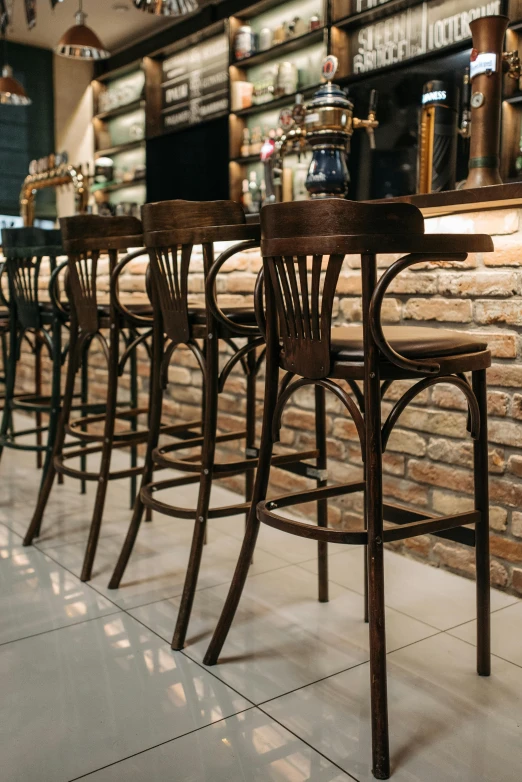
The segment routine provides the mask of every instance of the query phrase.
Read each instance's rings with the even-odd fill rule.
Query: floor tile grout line
[[[117,609],[111,616],[119,612],[124,613],[130,618],[143,626],[164,643],[166,643],[173,652],[177,650],[172,650],[168,641],[161,636],[158,632],[151,628],[142,621],[130,613],[130,609],[126,609],[119,606],[109,598],[105,598]],[[184,657],[211,675],[222,684],[230,689],[249,703],[253,702],[233,687],[222,680],[206,667],[195,660],[194,660],[184,653],[183,650],[179,650]],[[96,593],[104,598],[107,597],[89,583],[85,582],[80,582],[85,584]],[[67,568],[63,568],[72,575],[77,578],[78,577]],[[99,617],[94,617],[91,619],[102,619],[103,616]],[[66,628],[53,628],[56,630]],[[61,563],[55,563],[59,565]],[[65,566],[61,565],[59,566],[63,567]]]
[[[423,620],[421,620],[407,613],[388,604],[385,604],[385,608],[390,609],[408,618],[418,622],[440,632],[445,632],[442,629]],[[357,595],[362,598],[364,598],[364,593],[342,584],[329,577],[329,582],[350,592]],[[301,564],[297,564],[297,567],[310,574],[312,572],[303,567]]]
[[[101,619],[104,619],[110,616],[114,616],[119,613],[121,613],[121,610],[115,610],[108,613],[92,617],[68,624],[55,627],[25,636],[18,638],[14,638],[8,641],[0,642],[0,648],[8,645],[38,637],[69,628],[75,627],[81,625]]]
[[[319,679],[301,686],[289,691],[268,699],[257,704],[257,706],[262,706],[319,683],[327,680],[333,677],[353,670],[363,665],[368,665],[370,660],[368,655],[368,659],[359,662],[342,670],[329,674]],[[426,640],[430,640],[444,633],[444,631],[438,631],[433,634],[396,648],[386,653],[387,658],[396,652],[400,651],[420,643]]]
[[[522,669],[522,665],[506,658],[495,652],[491,652],[491,656],[494,658],[497,658],[507,663],[515,666]],[[476,644],[458,636],[454,635],[449,631],[444,631],[447,635],[456,640],[461,641],[472,647],[476,649],[477,645]]]
[[[179,740],[200,731],[204,730],[241,714],[243,714],[256,708],[257,707],[254,704],[242,710],[221,718],[215,721],[191,730],[172,738],[166,740],[157,744],[139,751],[130,755],[71,779],[67,782],[76,782],[87,777],[109,768],[158,748]]]
[[[490,610],[490,615],[492,615],[511,608],[519,603],[522,603],[522,601],[516,598],[514,599],[517,601],[508,605],[499,607],[499,608]],[[449,632],[477,621],[475,616],[474,618],[450,627],[445,630],[445,632]]]
[[[330,763],[355,782],[360,782],[360,780],[344,769],[336,762],[296,733],[291,729],[272,715],[265,711],[262,707],[258,705],[257,708],[264,714],[286,730],[296,738]]]

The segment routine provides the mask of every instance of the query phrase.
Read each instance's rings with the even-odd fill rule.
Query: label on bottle
[[[319,121],[320,117],[318,113],[311,113],[306,115],[305,119],[305,123],[309,124],[310,123],[314,123]]]
[[[470,78],[472,79],[477,76],[484,73],[494,73],[497,69],[497,54],[488,52],[483,52],[479,53],[476,49],[473,48],[470,59]]]

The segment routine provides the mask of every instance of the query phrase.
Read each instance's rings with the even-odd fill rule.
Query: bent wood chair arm
[[[116,265],[111,273],[110,284],[110,292],[111,298],[115,305],[117,311],[127,319],[139,325],[150,326],[153,322],[153,316],[140,315],[129,310],[127,306],[121,302],[119,291],[119,279],[123,271],[129,263],[137,258],[149,254],[145,248],[140,248],[129,253],[120,261]],[[146,287],[148,287],[148,271],[146,277]]]
[[[382,306],[384,297],[392,281],[405,269],[420,262],[447,261],[464,262],[467,257],[467,252],[449,254],[411,253],[406,255],[394,262],[382,275],[375,288],[371,301],[368,315],[370,328],[374,339],[381,353],[394,365],[415,374],[426,375],[436,375],[440,370],[440,365],[435,362],[410,360],[396,352],[387,341],[384,335],[381,317]]]
[[[216,320],[226,329],[242,336],[250,336],[259,335],[259,330],[258,326],[249,326],[236,323],[227,317],[220,308],[217,301],[216,282],[217,276],[225,262],[238,253],[249,249],[253,249],[259,246],[259,242],[256,238],[235,244],[223,251],[212,265],[207,276],[206,287],[206,300],[211,311]]]

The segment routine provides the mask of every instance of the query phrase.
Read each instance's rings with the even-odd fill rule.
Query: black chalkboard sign
[[[352,73],[366,73],[388,66],[392,66],[425,54],[438,51],[467,40],[471,37],[469,22],[477,17],[502,13],[501,0],[441,0],[437,2],[424,2],[349,32],[349,43]]]
[[[223,33],[208,39],[186,50],[165,59],[162,64],[162,102],[163,128],[164,132],[195,125],[229,112],[228,67],[229,54],[227,36]]]

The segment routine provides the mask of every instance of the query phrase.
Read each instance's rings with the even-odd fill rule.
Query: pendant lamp
[[[79,8],[76,14],[76,24],[65,32],[58,44],[55,48],[55,52],[60,56],[77,59],[92,60],[99,60],[108,58],[110,54],[105,48],[94,31],[85,24],[87,16],[83,11],[83,1],[79,0]]]
[[[6,105],[25,106],[30,105],[32,101],[27,95],[24,88],[20,82],[14,78],[12,67],[6,63],[6,40],[4,31],[2,39],[2,61],[3,63],[0,80],[0,105]]]

